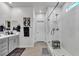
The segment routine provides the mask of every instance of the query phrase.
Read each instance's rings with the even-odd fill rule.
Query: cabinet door
[[[19,43],[19,35],[17,35],[15,36],[9,37],[9,53],[13,50],[18,47]]]
[[[19,35],[17,35],[17,47],[19,47]]]
[[[2,38],[4,39],[0,39],[0,56],[4,56],[8,54],[8,38]]]
[[[19,35],[17,35],[13,37],[14,39],[14,48],[18,48],[19,44]]]
[[[9,37],[9,54],[14,48],[14,42],[13,37]]]
[[[17,43],[16,38],[16,36],[13,36],[14,44],[14,49],[17,48],[16,43]]]
[[[19,46],[19,35],[17,35],[16,38],[16,48],[20,47]]]

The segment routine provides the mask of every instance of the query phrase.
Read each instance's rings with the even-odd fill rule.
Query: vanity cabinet
[[[0,39],[0,56],[4,56],[8,54],[8,38],[4,38]]]
[[[19,35],[13,34],[15,35],[11,35],[0,37],[0,56],[6,56],[7,55],[11,52],[16,48],[18,48],[19,44]]]
[[[19,43],[19,35],[15,35],[17,36],[13,36],[9,37],[9,53],[14,50],[14,49],[18,47]]]

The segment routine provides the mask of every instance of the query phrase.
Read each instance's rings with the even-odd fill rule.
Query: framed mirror
[[[6,30],[10,30],[11,28],[11,21],[7,20],[5,20],[5,28]]]

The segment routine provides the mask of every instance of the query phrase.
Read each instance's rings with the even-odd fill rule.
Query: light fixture
[[[76,2],[66,8],[66,12],[70,11],[71,9],[79,5],[79,2]]]
[[[11,0],[9,3],[10,4],[12,4]]]
[[[39,12],[41,13],[43,11],[40,10]]]

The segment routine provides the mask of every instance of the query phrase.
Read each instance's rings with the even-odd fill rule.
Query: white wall
[[[17,20],[18,22],[21,26],[20,39],[20,47],[32,47],[33,45],[33,39],[32,36],[33,38],[32,34],[33,35],[32,31],[33,33],[32,28],[33,28],[32,25],[33,27],[32,21],[33,23],[33,8],[31,7],[21,7],[17,8],[13,8],[12,11],[12,20]],[[23,17],[30,17],[31,18],[31,22],[30,33],[30,37],[24,37],[23,30]]]
[[[8,5],[4,3],[0,3],[0,25],[4,25],[4,21],[6,20],[10,20],[10,13],[11,9]]]
[[[50,21],[47,21],[47,25],[48,23],[47,27],[48,31],[47,29],[47,34],[49,34],[49,39],[50,41],[54,39],[60,40],[61,42],[61,47],[62,47],[68,51],[71,55],[79,55],[79,6],[76,7],[72,9],[68,12],[66,12],[66,7],[67,7],[73,3],[67,3],[63,6],[62,10],[60,9],[59,13],[58,11],[59,15],[58,19],[59,29],[60,29],[59,32],[54,33],[56,34],[54,38],[53,37],[50,33],[51,33],[51,29],[55,26],[54,25],[53,21],[56,19],[55,16],[56,13],[54,13],[49,17]],[[49,10],[53,8],[49,8],[47,13],[47,17],[48,16],[51,10]],[[58,8],[58,10],[59,10],[59,9]],[[55,11],[56,11],[56,10],[55,9]]]
[[[50,41],[54,39],[60,40],[61,42],[61,47],[62,47],[68,51],[71,55],[79,55],[79,6],[76,7],[72,9],[68,12],[66,12],[66,7],[67,7],[73,3],[66,3],[63,7],[62,9],[56,9],[53,14],[48,18],[51,20],[47,21],[47,33],[49,36],[49,40],[47,41],[51,40]],[[59,32],[55,32],[55,35],[51,35],[51,30],[54,26],[53,20],[54,22],[56,18],[55,19],[55,14],[58,13],[59,15],[58,19],[59,29],[60,29]],[[49,15],[52,8],[48,8],[47,15],[45,16],[48,16]],[[59,10],[58,12],[56,11]]]
[[[5,27],[5,20],[11,20],[10,15],[11,9],[8,5],[4,3],[0,3],[0,25],[4,25]],[[4,33],[2,32],[0,32],[0,33]]]
[[[67,13],[65,8],[71,4],[73,3],[66,3],[63,8],[61,18],[60,18],[62,21],[62,33],[61,31],[62,35],[62,39],[61,37],[63,44],[62,46],[70,53],[72,54],[70,55],[79,55],[79,6],[76,7],[72,9],[68,12]]]
[[[53,10],[53,7],[49,7],[46,14],[47,20],[46,31],[48,40],[47,38],[48,43],[49,42],[49,40],[51,45],[51,40],[60,40],[61,42],[61,29],[62,31],[61,26],[61,20],[59,19],[61,14],[61,9],[60,8],[56,8],[50,16],[48,15],[52,12],[50,11]],[[52,28],[56,27],[55,23],[53,22],[56,21],[56,16],[54,15],[59,14],[57,18],[58,25],[59,29],[59,31],[55,31],[53,36],[53,34],[52,34],[51,33]],[[49,22],[48,20],[49,18]],[[49,16],[49,17],[48,18],[48,16]],[[53,33],[53,30],[52,32]]]

